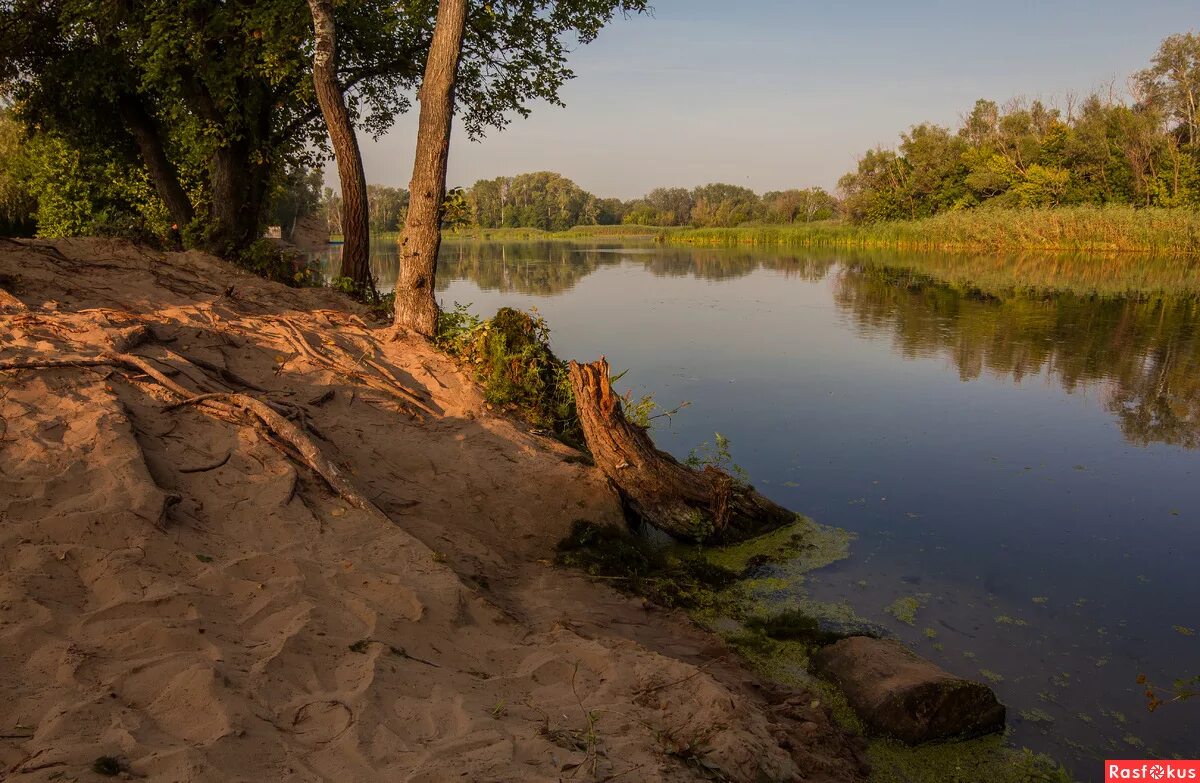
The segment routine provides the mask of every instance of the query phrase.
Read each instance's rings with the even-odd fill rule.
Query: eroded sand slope
[[[327,291],[283,289],[200,253],[164,254],[116,241],[0,242],[0,361],[135,354],[189,393],[247,393],[288,415],[379,511],[357,509],[340,497],[252,415],[190,404],[155,379],[118,364],[0,371],[0,776],[18,780],[101,780],[90,768],[97,756],[116,756],[128,774],[156,781],[856,780],[861,773],[854,748],[805,694],[762,694],[716,643],[684,622],[546,564],[555,542],[576,518],[616,522],[621,516],[612,494],[590,469],[563,460],[572,452],[487,411],[474,384],[422,340],[393,339],[358,307]]]

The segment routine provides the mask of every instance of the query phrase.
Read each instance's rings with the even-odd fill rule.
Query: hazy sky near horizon
[[[1007,3],[961,0],[826,2],[653,0],[654,15],[615,20],[594,43],[578,49],[569,61],[577,76],[562,92],[566,108],[537,104],[530,119],[515,118],[504,131],[493,131],[481,142],[472,142],[458,128],[450,152],[449,185],[466,186],[479,179],[539,170],[558,171],[599,196],[637,197],[657,186],[691,186],[720,180],[759,191],[818,185],[831,189],[864,150],[876,145],[894,146],[901,131],[924,120],[954,126],[979,96],[1002,102],[1015,96],[1062,102],[1064,95],[1114,87],[1123,92],[1129,74],[1147,65],[1162,37],[1200,27],[1196,0],[1016,0]],[[362,139],[368,182],[407,187],[411,172],[416,125],[416,107],[379,140]],[[337,187],[332,164],[326,182]]]

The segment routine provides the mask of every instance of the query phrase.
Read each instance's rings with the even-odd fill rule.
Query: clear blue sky
[[[450,150],[450,185],[468,185],[478,179],[536,170],[556,170],[600,196],[636,197],[656,186],[691,186],[717,180],[741,184],[759,191],[816,185],[832,188],[861,152],[874,145],[893,145],[901,131],[923,120],[953,125],[979,96],[1004,101],[1017,95],[1053,101],[1113,85],[1123,93],[1128,75],[1147,64],[1162,37],[1200,27],[1200,9],[1195,0],[985,0],[823,2],[656,0],[654,16],[617,20],[592,44],[577,50],[570,61],[578,77],[563,90],[566,109],[537,104],[532,115],[476,144],[457,131]],[[377,143],[363,138],[368,182],[408,187],[417,117],[414,110]]]

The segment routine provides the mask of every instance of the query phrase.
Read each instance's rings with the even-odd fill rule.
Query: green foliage
[[[714,434],[714,440],[712,444],[705,442],[696,449],[691,450],[688,457],[684,460],[684,464],[696,469],[703,469],[707,467],[712,467],[734,476],[744,483],[748,483],[748,475],[743,468],[732,461],[729,439],[718,432]]]
[[[599,213],[596,198],[562,175],[552,172],[544,171],[477,181],[465,195],[472,224],[484,228],[509,227],[523,227],[554,231],[564,231],[576,225],[595,224]]]
[[[407,214],[409,199],[409,192],[402,188],[387,187],[380,185],[368,185],[367,190],[370,229],[373,235],[391,232],[398,232],[402,229]],[[341,229],[340,202],[339,196],[338,203],[337,227],[339,234]]]
[[[1003,108],[989,100],[979,100],[957,131],[929,124],[919,124],[903,135],[897,150],[877,149],[866,151],[855,169],[839,181],[847,217],[856,222],[915,220],[950,211],[975,207],[1046,208],[1064,205],[1130,205],[1142,207],[1200,206],[1200,126],[1196,118],[1200,100],[1200,36],[1190,33],[1165,38],[1150,68],[1133,75],[1134,101],[1130,106],[1113,97],[1094,94],[1064,113],[1040,103],[1015,101]]]
[[[24,133],[19,124],[4,110],[0,110],[0,235],[31,233],[34,226],[34,213],[38,204],[29,188],[29,162],[24,140]]]
[[[440,209],[441,230],[456,230],[470,225],[470,207],[462,188],[454,188],[448,191]]]
[[[786,224],[830,219],[839,213],[838,200],[820,188],[771,192],[760,197],[748,188],[722,183],[713,183],[690,190],[678,187],[656,188],[641,198],[626,202],[612,198],[599,198],[583,190],[572,181],[555,172],[536,172],[476,182],[467,192],[471,224],[478,229],[523,228],[559,232],[578,227],[585,231],[592,225],[667,227],[694,225],[730,227],[761,220]]]
[[[721,226],[725,227],[734,226],[761,218],[761,202],[754,192],[744,187],[721,183],[712,183],[693,189],[692,196],[691,224],[700,227]]]
[[[868,754],[872,767],[872,780],[881,783],[977,783],[984,780],[990,783],[1074,783],[1071,775],[1050,757],[1027,750],[1010,747],[1002,735],[994,735],[960,742],[934,743],[911,747],[894,740],[876,740],[870,743]]]
[[[290,237],[299,219],[318,213],[322,206],[323,173],[321,169],[292,165],[282,170],[276,177],[268,210],[268,223],[280,226],[285,237]]]
[[[309,168],[327,153],[328,143],[311,78],[312,20],[306,4],[287,0],[193,0],[111,3],[100,0],[11,0],[0,5],[0,78],[27,128],[53,132],[85,158],[99,156],[142,170],[146,144],[159,150],[168,163],[153,170],[157,185],[176,183],[185,192],[200,226],[183,232],[219,252],[239,252],[259,236],[278,175],[292,168]],[[535,101],[559,102],[559,90],[573,75],[566,62],[572,47],[592,41],[615,14],[645,12],[646,0],[472,0],[456,87],[456,112],[473,138],[527,114]],[[438,4],[430,0],[349,0],[337,3],[338,77],[347,91],[352,119],[359,128],[377,136],[408,108],[422,76]],[[55,231],[83,220],[55,204]]]
[[[664,548],[616,527],[599,525],[583,520],[575,520],[569,535],[559,543],[557,560],[562,565],[581,569],[594,576],[601,576],[611,580],[618,588],[644,597],[663,606],[688,608],[711,607],[716,600],[716,593],[732,584],[738,574],[712,564],[694,552]]]
[[[82,150],[72,146],[59,135],[52,133],[36,133],[24,143],[24,173],[29,193],[36,197],[37,235],[45,237],[92,235],[117,235],[145,239],[168,237],[170,221],[146,173],[141,169],[95,150]]]
[[[838,216],[841,207],[837,199],[819,186],[802,190],[795,189],[765,193],[762,197],[764,221],[775,224],[807,223],[832,219]]]
[[[807,612],[796,608],[789,608],[764,616],[753,616],[746,620],[745,627],[754,632],[760,633],[773,640],[802,642],[810,646],[823,646],[844,638],[849,634],[824,627],[818,619]]]
[[[249,271],[273,281],[293,287],[310,287],[320,285],[320,279],[318,274],[301,255],[284,251],[273,241],[266,239],[260,239],[253,243],[241,253],[237,259],[238,264]],[[345,290],[345,283],[341,282],[342,288],[334,284],[335,290]],[[354,288],[351,280],[349,287]],[[341,281],[350,280],[342,277]]]
[[[565,363],[555,356],[550,346],[548,325],[537,312],[527,313],[510,308],[501,308],[491,320],[481,320],[469,314],[464,306],[456,306],[454,310],[440,314],[436,340],[446,351],[474,367],[477,380],[482,384],[487,402],[494,406],[515,412],[531,424],[550,431],[569,444],[582,446],[583,440]]]

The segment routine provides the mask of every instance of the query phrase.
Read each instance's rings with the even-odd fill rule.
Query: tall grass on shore
[[[599,239],[657,241],[665,244],[722,247],[747,246],[810,247],[954,251],[1015,251],[1109,253],[1137,252],[1164,255],[1200,255],[1200,209],[1133,208],[1126,206],[1094,207],[1082,206],[1047,209],[980,209],[957,211],[917,220],[856,225],[834,221],[786,225],[743,226],[732,228],[701,228],[618,225],[577,226],[565,231],[549,231],[533,228],[476,228],[445,231],[444,239],[467,241],[533,241]],[[377,241],[397,241],[398,232],[374,234]]]
[[[1148,252],[1173,255],[1200,254],[1200,211],[1180,208],[1175,209],[1116,207],[1070,207],[1051,209],[981,209],[945,213],[926,219],[857,225],[829,222],[800,225],[694,229],[664,233],[661,240],[667,243],[718,246],[745,245],[808,246],[879,248],[918,250],[1022,250],[1088,252]]]
[[[444,232],[444,239],[484,241],[518,241],[573,240],[596,238],[640,240],[659,240],[668,233],[680,231],[686,229],[651,226],[627,225],[579,225],[564,231],[548,231],[535,228],[513,227],[491,228],[473,228]]]

